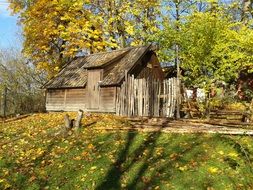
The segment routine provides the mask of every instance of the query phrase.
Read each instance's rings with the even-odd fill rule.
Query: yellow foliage
[[[239,102],[235,102],[237,103],[230,103],[226,105],[225,104],[225,109],[230,110],[242,110],[242,111],[246,109],[246,106],[243,104]]]
[[[186,171],[188,168],[186,164],[185,166],[183,166],[179,167],[179,170],[182,171]]]
[[[159,7],[159,1],[150,1],[144,0],[132,1],[123,1],[119,2],[115,0],[96,1],[84,0],[67,1],[65,0],[54,0],[50,1],[46,0],[34,1],[31,4],[16,0],[10,1],[10,7],[14,13],[20,13],[21,23],[23,24],[24,44],[24,53],[36,63],[39,69],[47,70],[50,77],[54,76],[61,68],[69,58],[74,58],[80,51],[91,52],[98,52],[107,50],[109,48],[116,48],[131,45],[135,46],[145,44],[149,35],[158,30],[157,21],[153,14],[158,13]],[[154,13],[148,16],[145,11],[150,9]],[[88,6],[92,4],[94,6]],[[58,67],[60,69],[54,69]]]
[[[218,173],[219,169],[218,171],[218,168],[214,167],[209,167],[208,170],[209,173],[214,174]]]
[[[229,154],[228,152],[228,156],[232,157],[233,158],[237,158],[238,157],[238,153],[234,152],[230,152]]]
[[[91,150],[92,150],[96,147],[93,146],[95,145],[89,144],[87,148]]]

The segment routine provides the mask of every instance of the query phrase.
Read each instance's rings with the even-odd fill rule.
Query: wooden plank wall
[[[174,117],[174,114],[176,107],[177,96],[179,96],[177,89],[180,85],[179,81],[175,77],[167,80],[161,81],[154,79],[144,79],[146,78],[139,79],[135,79],[133,75],[131,76],[127,75],[125,76],[126,80],[123,83],[120,89],[118,90],[116,98],[116,114],[126,116],[143,116],[170,117]]]
[[[106,87],[104,88],[100,88],[99,93],[99,108],[97,109],[88,109],[87,106],[87,101],[90,101],[91,97],[88,96],[86,88],[74,89],[55,89],[49,90],[47,91],[46,108],[47,111],[76,111],[80,109],[85,110],[83,111],[102,112],[114,112],[115,114],[116,91],[116,87]]]
[[[65,105],[65,109],[63,110],[71,111],[75,111],[80,109],[85,110],[87,106],[86,107],[87,100],[86,102],[87,97],[87,93],[86,89],[66,89],[65,93],[66,93]]]
[[[55,111],[65,110],[64,109],[64,103],[65,89],[59,89],[55,90],[49,90],[47,91],[46,102],[46,110]]]
[[[143,78],[147,78],[145,79],[150,78],[155,78],[155,76],[152,70],[152,68],[146,67],[144,67],[141,71],[136,77],[136,78],[140,79]]]
[[[86,108],[86,89],[84,88],[82,89],[56,89],[48,90],[47,93],[46,106],[46,110],[51,111],[75,111],[79,109],[81,109],[85,110]]]
[[[100,88],[100,96],[99,111],[102,112],[115,112],[115,108],[116,104],[115,106],[116,98],[116,87],[105,87],[107,88],[103,87],[105,88]]]

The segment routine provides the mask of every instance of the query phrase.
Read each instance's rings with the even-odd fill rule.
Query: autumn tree
[[[36,111],[43,111],[44,107],[44,98],[42,89],[40,89],[41,85],[45,82],[46,74],[41,71],[37,70],[29,61],[25,59],[17,48],[12,48],[8,49],[0,49],[0,94],[2,95],[0,98],[0,106],[3,110],[3,103],[7,100],[6,110],[5,110],[7,114],[26,113]]]
[[[105,49],[106,46],[113,45],[107,40],[106,42],[102,35],[103,31],[102,27],[103,22],[102,18],[94,14],[89,10],[84,8],[85,6],[89,6],[90,1],[77,0],[73,1],[63,0],[54,0],[50,1],[44,0],[37,1],[11,1],[10,7],[13,9],[14,13],[20,13],[20,20],[23,26],[24,44],[24,53],[34,61],[38,68],[45,69],[51,76],[55,73],[69,60],[79,53],[84,51],[87,52],[97,52]]]
[[[24,29],[24,52],[39,68],[47,70],[51,77],[67,62],[75,56],[129,46],[144,45],[151,42],[159,44],[159,48],[158,52],[160,61],[176,65],[179,61],[182,68],[189,72],[184,80],[188,84],[200,84],[207,79],[214,78],[227,81],[237,76],[239,67],[246,64],[251,64],[251,46],[250,42],[246,42],[251,36],[250,24],[240,21],[246,19],[245,14],[250,21],[252,2],[244,0],[238,1],[233,0],[229,3],[224,0],[192,0],[188,1],[180,0],[132,0],[128,1],[108,0],[54,0],[50,1],[44,0],[10,0],[10,6],[14,13],[20,13],[20,21]],[[230,68],[229,72],[221,73],[228,68]]]
[[[251,0],[242,0],[242,8],[241,15],[241,19],[244,23],[247,22],[252,18],[253,14],[252,9],[253,1]]]
[[[10,7],[14,13],[20,13],[20,20],[24,30],[24,53],[33,60],[39,68],[47,70],[52,77],[64,64],[77,55],[88,53],[93,53],[110,49],[132,45],[141,45],[147,43],[150,35],[158,30],[157,21],[160,6],[159,1],[151,0],[153,1],[144,0],[132,1],[100,0],[96,1],[88,0],[55,0],[49,1],[45,0],[35,1],[37,0],[25,1],[10,0]]]
[[[148,42],[149,36],[158,30],[157,19],[160,15],[160,1],[154,0],[123,1],[111,0],[104,0],[102,1],[92,2],[93,10],[99,10],[98,14],[102,17],[105,22],[104,28],[107,32],[107,35],[117,41],[118,46],[123,47],[131,45],[142,45]]]

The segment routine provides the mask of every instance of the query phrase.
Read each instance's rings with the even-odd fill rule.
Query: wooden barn
[[[64,66],[64,68],[59,72],[57,76],[48,81],[44,86],[46,90],[46,107],[47,111],[75,111],[79,109],[90,112],[107,112],[116,113],[116,97],[120,91],[121,85],[124,81],[127,75],[130,75],[137,79],[140,78],[153,78],[156,80],[164,80],[164,75],[156,55],[151,46],[143,46],[141,47],[133,47],[101,53],[98,53],[76,58],[71,62]]]

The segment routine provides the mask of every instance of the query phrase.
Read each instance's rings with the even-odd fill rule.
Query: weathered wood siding
[[[164,80],[164,74],[160,66],[160,64],[155,54],[151,53],[146,54],[141,60],[139,60],[133,69],[127,74],[134,75],[134,77],[138,79],[145,78],[151,78],[155,79]]]
[[[107,87],[105,88],[100,88],[100,111],[103,112],[115,112],[116,110],[115,111],[116,105],[116,87]]]
[[[87,93],[86,89],[66,89],[66,94],[65,109],[63,110],[70,111],[75,111],[80,109],[84,110],[86,109],[87,99]]]
[[[47,111],[76,111],[80,109],[85,110],[83,111],[100,112],[110,112],[114,113],[116,104],[115,105],[116,97],[116,87],[108,87],[104,88],[100,88],[99,91],[99,95],[100,94],[98,102],[100,108],[96,110],[92,109],[88,109],[87,106],[88,102],[91,101],[92,96],[88,96],[87,94],[87,90],[86,88],[74,89],[64,89],[48,90],[47,92],[46,107]]]
[[[135,77],[138,79],[147,78],[145,79],[150,78],[155,78],[154,74],[153,73],[151,68],[147,67],[146,67],[142,69],[141,72]]]
[[[60,89],[56,89],[58,90],[47,90],[46,106],[46,110],[51,111],[59,111],[64,110],[64,102],[65,90],[63,89],[64,90]]]
[[[84,88],[82,89],[59,89],[49,90],[47,91],[46,108],[49,111],[77,111],[75,110],[81,109],[85,110],[86,108],[86,89]]]

